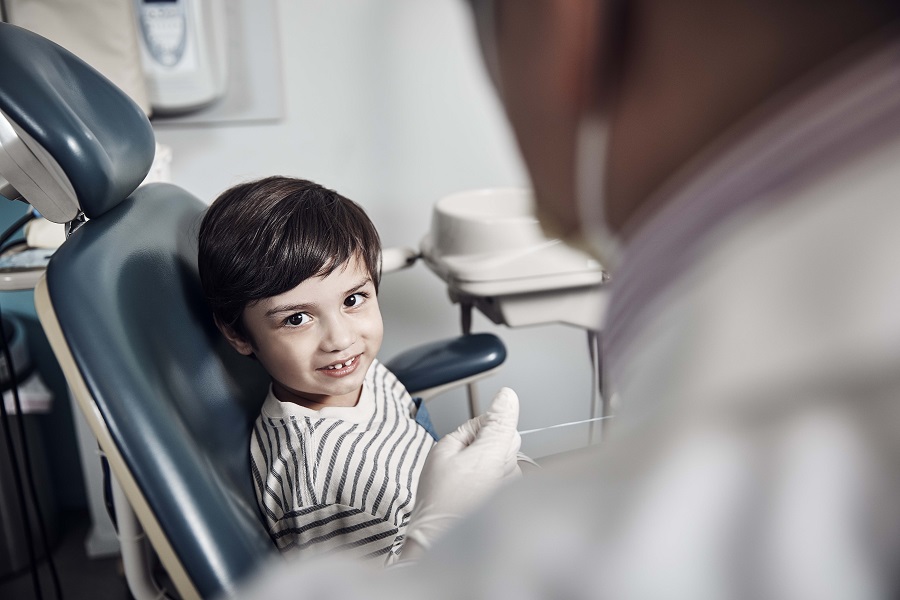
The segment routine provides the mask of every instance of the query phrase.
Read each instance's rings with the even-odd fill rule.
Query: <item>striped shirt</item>
[[[270,390],[255,424],[250,446],[252,476],[259,506],[271,537],[282,552],[319,554],[335,552],[360,558],[385,560],[399,551],[414,503],[416,486],[426,456],[434,442],[429,433],[415,422],[416,405],[404,387],[389,370],[376,360],[367,371],[359,401],[355,407],[327,407],[317,411],[277,400]]]

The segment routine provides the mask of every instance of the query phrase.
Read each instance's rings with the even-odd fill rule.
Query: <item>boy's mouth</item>
[[[316,370],[330,376],[341,377],[347,375],[356,370],[359,363],[360,354],[347,359],[322,367]]]

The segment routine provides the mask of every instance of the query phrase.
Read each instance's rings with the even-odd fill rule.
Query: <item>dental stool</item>
[[[20,28],[0,22],[0,173],[9,183],[4,193],[17,192],[51,221],[69,223],[70,236],[54,254],[34,293],[38,315],[72,392],[110,465],[115,515],[128,582],[136,598],[160,597],[144,540],[144,532],[181,598],[231,598],[240,582],[280,556],[261,523],[251,482],[248,448],[251,428],[267,391],[268,378],[257,363],[235,353],[216,330],[200,290],[196,264],[196,234],[206,204],[174,185],[158,183],[138,187],[151,167],[155,143],[151,124],[135,103],[87,64],[52,42]],[[502,342],[493,335],[479,334],[431,344],[386,362],[415,395],[426,394],[491,373],[506,357]]]

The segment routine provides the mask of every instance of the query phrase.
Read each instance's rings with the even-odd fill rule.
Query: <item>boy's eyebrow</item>
[[[348,295],[352,294],[356,292],[367,285],[372,282],[371,277],[367,277],[357,285],[344,293],[344,295]]]
[[[266,317],[270,317],[279,314],[289,312],[293,313],[298,312],[302,312],[316,306],[316,303],[299,303],[295,304],[288,304],[276,306],[267,310],[265,314]],[[370,283],[372,282],[371,277],[366,277],[365,279],[355,286],[343,293],[345,296],[353,294]]]
[[[279,314],[289,312],[293,313],[306,311],[310,308],[315,306],[315,303],[301,303],[297,304],[292,304],[280,305],[267,310],[265,314],[266,317],[270,317]]]

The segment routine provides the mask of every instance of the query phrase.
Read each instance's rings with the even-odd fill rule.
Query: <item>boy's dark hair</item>
[[[225,191],[209,206],[200,225],[198,265],[203,290],[215,317],[223,324],[231,327],[243,337],[247,337],[241,317],[244,308],[253,302],[286,292],[310,277],[328,275],[357,255],[367,267],[377,292],[381,268],[381,242],[375,227],[359,205],[335,192],[307,180],[275,176],[237,185]]]

